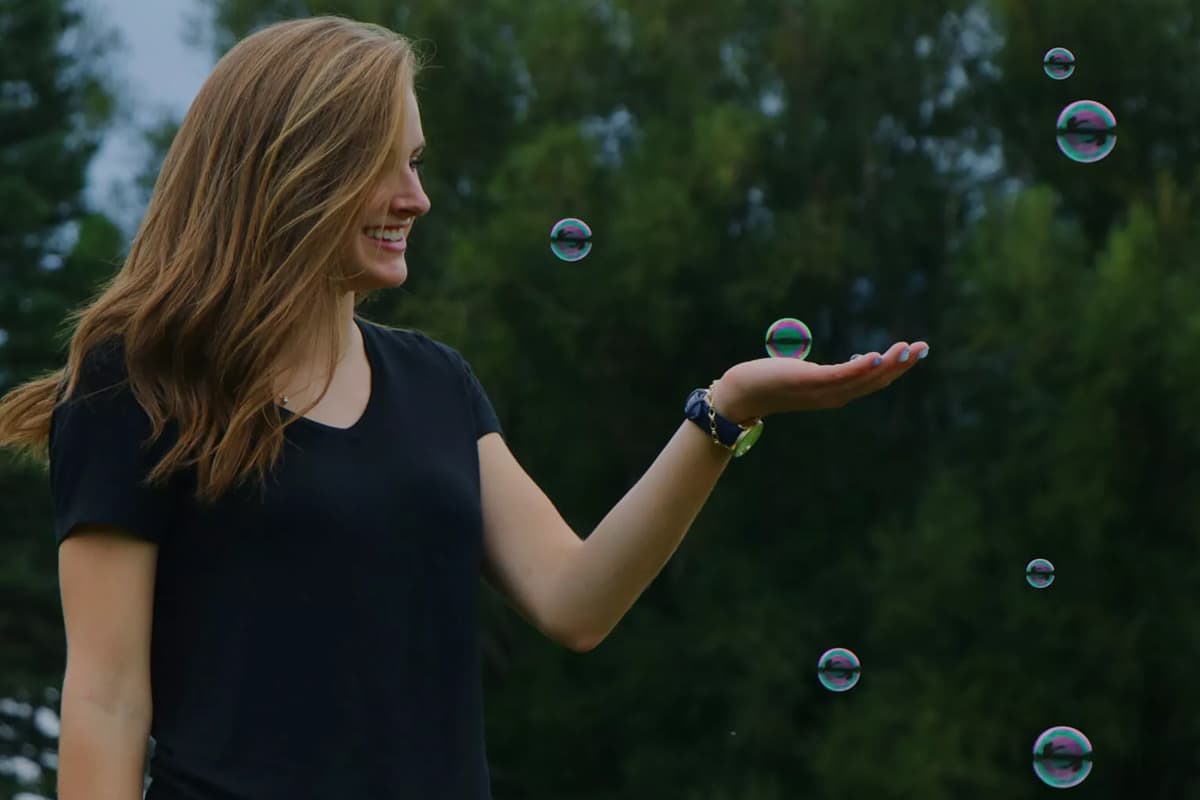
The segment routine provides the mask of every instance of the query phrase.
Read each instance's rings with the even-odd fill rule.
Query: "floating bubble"
[[[590,253],[592,246],[592,231],[586,223],[576,218],[564,218],[555,223],[550,233],[551,249],[555,256],[564,261],[571,262],[580,261]]]
[[[833,692],[844,692],[853,688],[859,682],[861,671],[861,665],[857,656],[850,650],[843,648],[831,648],[822,654],[818,662],[818,677],[822,686]]]
[[[1044,71],[1051,79],[1062,80],[1071,76],[1075,69],[1075,57],[1069,49],[1062,47],[1053,47],[1045,53],[1043,60]]]
[[[1039,589],[1045,588],[1049,586],[1054,582],[1055,576],[1055,569],[1053,564],[1049,560],[1042,558],[1034,558],[1027,564],[1026,571],[1027,582],[1033,587]]]
[[[1042,782],[1054,788],[1070,788],[1078,785],[1087,778],[1093,767],[1091,742],[1080,730],[1067,726],[1054,726],[1039,735],[1033,746],[1033,766],[1035,773]]]
[[[766,333],[765,341],[767,353],[773,358],[782,357],[788,358],[805,359],[811,350],[812,336],[810,329],[802,321],[792,318],[782,318],[771,324]]]
[[[1115,147],[1117,121],[1112,111],[1104,104],[1091,100],[1079,100],[1068,105],[1061,111],[1056,124],[1057,143],[1061,151],[1070,159],[1079,163],[1094,163],[1106,157]]]

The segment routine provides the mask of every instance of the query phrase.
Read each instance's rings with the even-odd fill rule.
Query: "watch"
[[[732,451],[735,458],[740,457],[750,450],[762,435],[764,424],[760,418],[747,426],[740,425],[715,412],[709,403],[710,390],[706,388],[698,388],[689,395],[685,404],[685,416],[713,438],[714,442]]]

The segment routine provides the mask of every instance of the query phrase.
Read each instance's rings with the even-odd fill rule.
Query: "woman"
[[[365,294],[405,283],[405,247],[415,221],[431,209],[417,173],[424,140],[413,86],[417,64],[407,40],[379,27],[326,17],[277,24],[248,37],[223,58],[197,96],[165,160],[151,203],[123,267],[91,305],[77,314],[66,368],[12,390],[0,405],[0,444],[49,455],[68,653],[63,689],[59,771],[60,800],[129,800],[141,791],[148,736],[155,740],[149,800],[388,798],[479,800],[490,796],[481,707],[476,605],[481,573],[532,624],[565,647],[586,652],[605,638],[674,551],[734,452],[746,451],[771,413],[835,407],[888,385],[928,351],[923,342],[829,367],[780,358],[744,362],[689,398],[681,425],[649,470],[585,540],[576,535],[510,453],[487,395],[458,352],[419,333],[372,324],[354,313]]]

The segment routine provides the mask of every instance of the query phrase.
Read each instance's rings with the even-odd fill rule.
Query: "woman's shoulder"
[[[67,450],[92,451],[98,454],[125,441],[143,441],[150,432],[150,418],[134,394],[130,382],[124,340],[118,336],[113,336],[91,346],[80,354],[74,387],[70,386],[70,373],[65,370],[59,385],[56,404],[52,413],[49,439],[53,461],[55,455],[61,459]]]
[[[410,358],[424,359],[439,364],[448,365],[458,369],[463,361],[462,355],[453,347],[418,329],[398,327],[364,319],[358,318],[372,331],[385,346],[392,348],[394,353],[406,355]]]
[[[91,347],[81,355],[78,370],[78,378],[71,398],[119,390],[127,386],[128,374],[124,341],[120,336],[113,336],[103,340]],[[64,381],[60,388],[60,394],[66,387],[65,374]]]

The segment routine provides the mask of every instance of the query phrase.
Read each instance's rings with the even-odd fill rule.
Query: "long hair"
[[[242,40],[220,60],[194,100],[166,156],[144,218],[122,266],[86,307],[69,313],[66,326],[72,329],[66,365],[15,388],[0,399],[0,444],[45,464],[53,409],[75,392],[85,356],[115,337],[123,344],[130,391],[150,417],[152,443],[174,420],[179,436],[147,477],[147,483],[161,484],[179,469],[196,466],[196,499],[209,502],[254,474],[264,480],[283,450],[285,421],[276,404],[275,387],[289,353],[329,352],[328,375],[332,375],[341,338],[337,309],[352,275],[348,241],[361,222],[372,188],[397,162],[408,92],[412,92],[419,63],[409,40],[385,28],[330,15],[273,24]]]

